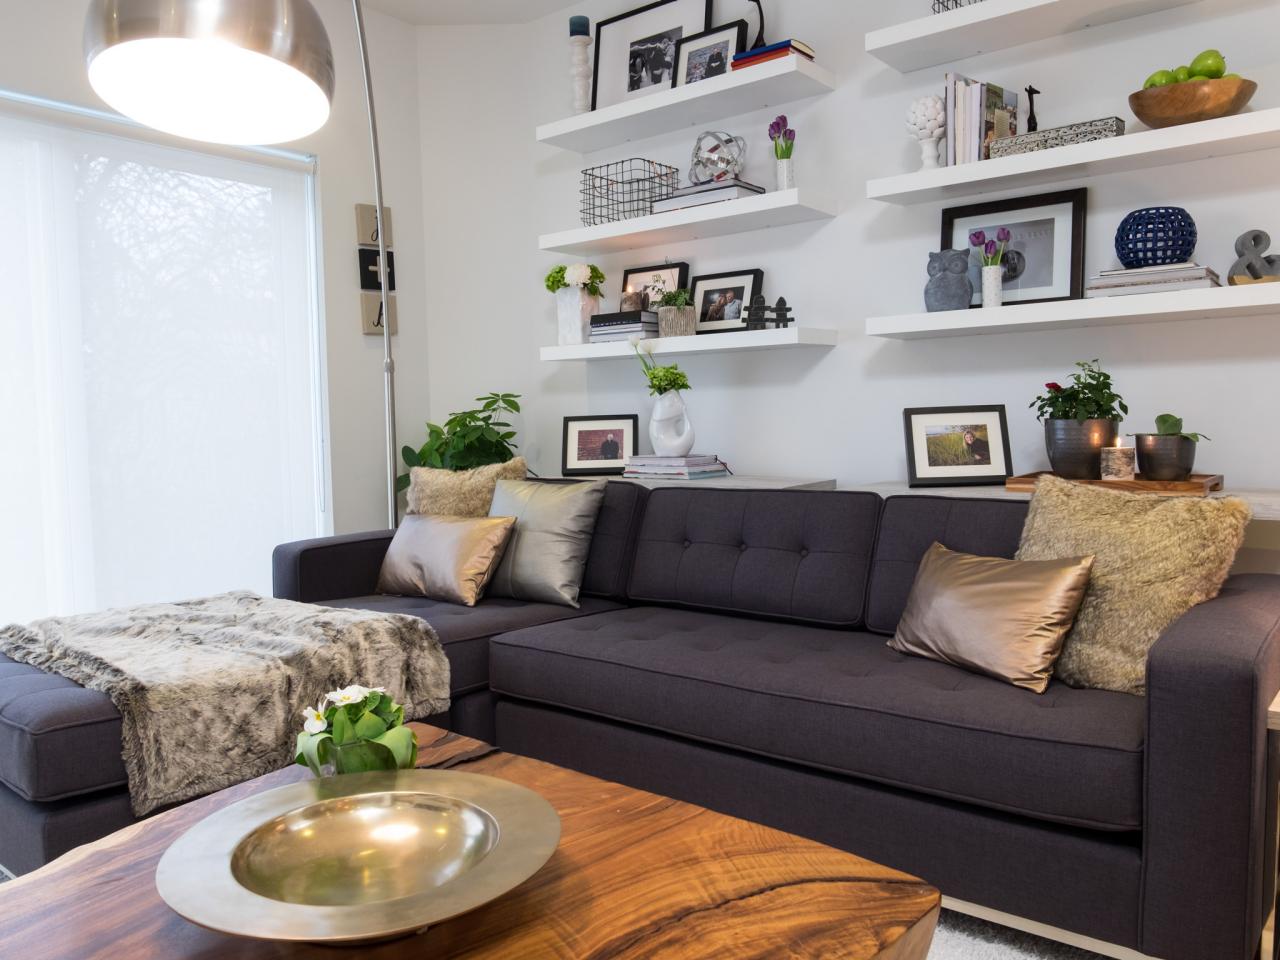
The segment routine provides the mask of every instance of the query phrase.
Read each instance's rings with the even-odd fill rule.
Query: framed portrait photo
[[[919,408],[904,409],[904,423],[908,469],[910,487],[977,485],[1001,485],[1012,473],[1005,405]]]
[[[694,277],[692,293],[694,304],[698,311],[696,334],[739,331],[746,329],[746,311],[753,298],[763,292],[763,269],[749,269]]]
[[[1007,227],[1012,236],[1002,257],[1004,303],[1032,303],[1082,298],[1084,290],[1084,265],[1087,188],[992,201],[944,209],[942,216],[942,249],[968,249],[970,253],[969,275],[974,287],[973,307],[981,303],[981,263],[979,250],[970,245],[970,234],[980,230],[993,239],[999,227]]]
[[[669,262],[653,266],[628,268],[624,271],[622,283],[622,294],[642,294],[643,303],[641,309],[656,310],[658,301],[664,293],[680,289],[688,289],[690,266],[687,262]]]
[[[731,70],[732,58],[746,48],[748,26],[745,20],[738,20],[679,40],[676,50],[676,66],[672,86],[677,87],[728,74]]]
[[[628,457],[638,455],[638,414],[608,416],[581,416],[564,418],[562,476],[621,475]]]
[[[672,88],[676,73],[676,50],[681,39],[703,33],[711,27],[712,0],[657,0],[646,5],[598,23],[596,29],[592,110],[599,109]]]

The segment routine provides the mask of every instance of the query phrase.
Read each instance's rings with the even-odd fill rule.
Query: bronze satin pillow
[[[377,588],[378,593],[421,597],[471,606],[477,604],[501,559],[515,524],[515,517],[470,518],[409,515],[405,517],[390,545],[382,565]]]
[[[493,464],[462,471],[417,467],[410,469],[410,486],[407,494],[408,514],[459,517],[485,517],[489,515],[496,484],[501,479],[524,480],[527,475],[527,464],[525,458],[517,457],[505,463]]]
[[[1092,556],[1058,560],[1021,561],[961,554],[934,542],[921,561],[906,608],[890,647],[900,652],[929,658],[986,674],[1038,693],[1044,693],[1066,636],[1088,589]]]

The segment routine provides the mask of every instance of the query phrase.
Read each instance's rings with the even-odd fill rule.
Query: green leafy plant
[[[1202,434],[1190,432],[1184,432],[1183,428],[1184,424],[1182,418],[1166,413],[1156,417],[1155,421],[1157,434],[1161,436],[1181,436],[1198,443],[1202,440],[1212,440],[1207,436]]]
[[[689,290],[683,289],[677,289],[664,292],[659,301],[659,306],[668,307],[686,307],[693,305],[693,299]]]
[[[317,776],[382,770],[411,769],[416,765],[417,743],[415,733],[404,725],[404,709],[381,689],[353,685],[327,694],[321,705],[306,710],[303,730],[298,733],[295,762],[311,769]]]
[[[641,340],[633,343],[637,356],[640,360],[650,388],[650,394],[659,396],[672,391],[692,389],[687,376],[675,363],[665,366],[656,364],[647,350],[642,350],[640,346]]]
[[[602,296],[602,286],[606,281],[606,276],[595,264],[580,264],[560,265],[553,268],[547,275],[544,282],[547,290],[552,293],[562,289],[574,286],[584,287],[591,296]]]
[[[1071,375],[1069,387],[1053,382],[1045,383],[1047,393],[1036,398],[1029,406],[1037,411],[1037,418],[1042,421],[1048,419],[1084,421],[1088,419],[1121,420],[1129,410],[1124,400],[1114,389],[1111,376],[1101,369],[1099,360],[1076,362],[1077,372]]]
[[[428,435],[425,443],[417,450],[409,446],[402,448],[402,458],[408,467],[428,467],[458,471],[495,463],[504,463],[514,458],[517,445],[508,415],[520,412],[519,395],[507,393],[492,393],[476,398],[479,408],[452,413],[442,426],[427,422]],[[403,491],[409,487],[410,475],[406,473],[397,477],[397,490]]]

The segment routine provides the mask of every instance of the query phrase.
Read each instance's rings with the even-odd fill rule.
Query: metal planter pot
[[[1088,480],[1097,480],[1101,478],[1101,449],[1115,444],[1119,421],[1098,419],[1076,420],[1049,419],[1044,422],[1047,454],[1054,474],[1067,479]]]
[[[1137,453],[1137,467],[1142,479],[1161,481],[1180,481],[1188,479],[1193,471],[1196,454],[1197,443],[1189,438],[1179,435],[1137,434],[1135,438]]]

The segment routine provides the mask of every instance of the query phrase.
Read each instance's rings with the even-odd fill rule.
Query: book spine
[[[780,50],[786,50],[792,48],[792,39],[787,39],[752,50],[742,52],[734,55],[733,59],[734,61],[746,59]]]
[[[732,65],[732,69],[739,69],[791,56],[803,56],[807,59],[814,59],[803,54],[798,51],[787,49],[764,54],[741,60],[735,60]]]

